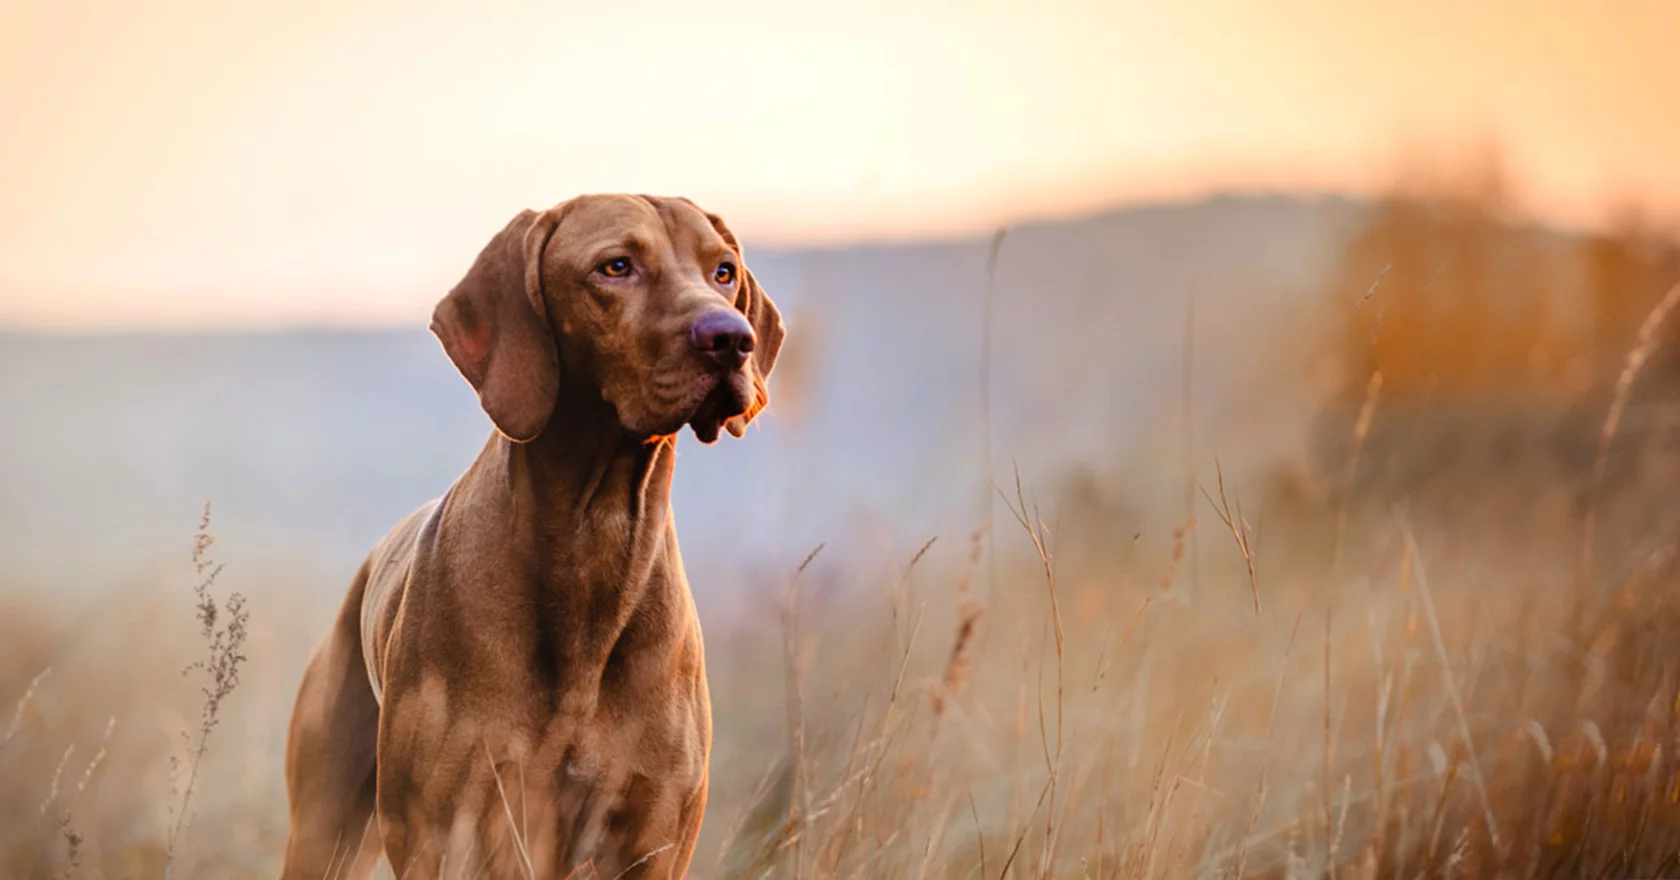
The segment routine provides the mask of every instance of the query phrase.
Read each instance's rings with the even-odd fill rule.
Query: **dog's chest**
[[[704,738],[698,718],[685,718],[686,712],[659,712],[631,719],[599,718],[575,731],[570,743],[562,750],[551,777],[559,800],[588,814],[579,818],[587,825],[660,812],[660,805],[684,804],[703,783],[706,759]]]

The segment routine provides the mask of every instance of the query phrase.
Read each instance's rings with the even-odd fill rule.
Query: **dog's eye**
[[[632,267],[630,259],[626,257],[620,257],[601,264],[596,270],[609,278],[621,278],[630,274]]]
[[[720,285],[727,286],[734,283],[736,276],[736,269],[733,264],[725,262],[719,265],[714,274],[715,281]]]

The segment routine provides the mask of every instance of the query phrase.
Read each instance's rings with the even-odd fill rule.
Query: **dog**
[[[670,503],[676,437],[686,425],[708,446],[725,430],[739,438],[769,402],[768,380],[785,336],[781,314],[743,262],[740,244],[721,218],[682,198],[587,194],[541,212],[524,210],[488,243],[460,282],[436,305],[430,327],[496,429],[476,458],[441,497],[415,510],[382,539],[356,573],[335,622],[311,655],[296,699],[285,752],[290,825],[283,870],[286,880],[366,877],[382,855],[403,880],[448,876],[680,878],[691,860],[706,803],[711,720],[701,632],[679,552]]]

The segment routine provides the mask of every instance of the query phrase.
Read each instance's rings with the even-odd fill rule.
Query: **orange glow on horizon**
[[[1131,201],[1181,198],[1223,190],[1372,193],[1387,183],[1406,143],[1445,149],[1499,142],[1525,208],[1554,223],[1593,223],[1621,195],[1637,196],[1659,213],[1680,207],[1679,6],[1668,4],[1342,4],[1333,2],[1140,4],[811,4],[633,2],[609,15],[589,4],[496,3],[491,11],[358,0],[253,6],[196,0],[135,4],[25,0],[0,11],[0,108],[11,128],[0,150],[0,325],[108,327],[191,324],[368,323],[415,320],[513,211],[593,190],[684,193],[726,216],[749,243],[785,246],[944,237],[1029,218],[1064,217]]]

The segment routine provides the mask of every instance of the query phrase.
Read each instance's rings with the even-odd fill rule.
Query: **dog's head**
[[[673,434],[688,424],[703,443],[714,443],[723,427],[738,437],[769,401],[768,380],[784,336],[780,313],[745,265],[739,243],[721,219],[685,199],[588,194],[541,212],[523,211],[487,244],[461,282],[435,307],[431,328],[501,434],[517,442],[533,440],[548,426],[562,392],[598,395],[615,413],[624,430],[648,438]]]

